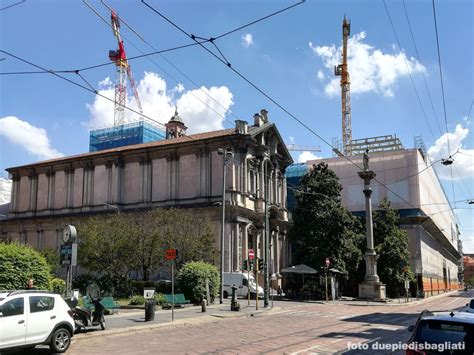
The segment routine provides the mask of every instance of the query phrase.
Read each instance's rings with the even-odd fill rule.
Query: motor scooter
[[[69,300],[67,302],[73,312],[73,316],[76,328],[75,331],[77,332],[82,330],[86,330],[88,327],[95,326],[100,326],[101,330],[105,330],[105,321],[104,314],[105,308],[100,302],[100,298],[93,298],[89,295],[90,302],[94,305],[94,311],[91,311],[85,308],[78,306],[78,300],[74,296]]]

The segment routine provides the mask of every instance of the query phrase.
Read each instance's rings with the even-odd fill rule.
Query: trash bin
[[[147,300],[145,303],[145,321],[154,321],[155,315],[155,308],[156,302],[153,300]]]

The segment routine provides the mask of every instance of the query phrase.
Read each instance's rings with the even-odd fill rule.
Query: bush
[[[106,295],[112,296],[116,298],[126,298],[131,296],[133,292],[132,280],[125,276],[106,274],[104,274],[97,278],[97,283],[101,291],[101,295],[105,296]]]
[[[0,289],[8,289],[12,290],[19,289],[25,289],[30,278],[33,278],[34,286],[38,289],[48,289],[50,277],[50,268],[44,257],[40,253],[29,246],[16,243],[6,244],[0,242]]]
[[[145,301],[144,297],[139,295],[135,295],[131,297],[129,304],[132,305],[144,305]]]
[[[74,278],[72,283],[73,289],[79,289],[80,293],[83,295],[87,294],[86,293],[87,286],[91,285],[89,284],[97,283],[97,280],[95,276],[90,274],[80,274]]]
[[[53,278],[50,280],[49,289],[49,290],[53,292],[58,294],[63,295],[66,293],[66,283],[63,279],[57,278]]]
[[[218,295],[219,291],[219,273],[217,269],[214,265],[200,261],[188,263],[181,269],[177,277],[177,282],[186,299],[190,299],[194,303],[199,303],[206,294],[206,279],[209,279],[209,290],[212,303]]]

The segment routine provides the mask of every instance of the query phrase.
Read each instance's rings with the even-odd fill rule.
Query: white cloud
[[[394,96],[397,82],[399,78],[424,71],[425,67],[414,58],[408,58],[404,52],[394,52],[393,54],[383,53],[383,51],[363,42],[366,37],[366,32],[361,32],[349,38],[348,45],[348,63],[352,93],[363,93],[372,92],[379,93],[389,97]],[[321,58],[324,66],[330,72],[329,79],[325,85],[325,91],[328,96],[335,96],[340,94],[340,78],[334,76],[334,67],[342,62],[342,47],[336,48],[335,44],[327,46],[318,46],[309,41],[309,46],[315,55]],[[320,78],[318,71],[318,78]]]
[[[242,45],[246,48],[247,48],[254,44],[253,39],[253,38],[252,34],[248,33],[242,36]]]
[[[325,79],[325,75],[322,70],[318,70],[317,75],[318,79],[323,80]]]
[[[233,103],[233,95],[228,88],[224,86],[207,88],[203,86],[199,89],[191,90],[186,90],[183,84],[179,83],[174,88],[168,89],[167,82],[156,73],[150,72],[145,72],[137,87],[144,114],[163,124],[167,122],[174,114],[176,103],[178,107],[179,114],[188,128],[188,133],[204,132],[223,128],[224,118]],[[114,103],[96,95],[93,104],[86,104],[92,116],[89,121],[84,123],[89,128],[94,129],[113,125]],[[99,92],[103,95],[112,99],[114,95],[114,88],[111,82],[106,79],[101,83],[105,83]],[[138,111],[136,101],[133,95],[127,95],[127,106]],[[126,109],[125,114],[125,121],[130,122],[138,119],[138,115]]]
[[[45,129],[36,127],[27,122],[20,119],[14,116],[7,116],[0,119],[0,134],[7,138],[12,143],[20,146],[33,155],[41,159],[50,159],[65,156],[50,146],[51,144]]]
[[[313,160],[321,159],[321,157],[314,155],[312,152],[308,151],[303,151],[298,157],[298,163],[304,163],[308,161]]]
[[[294,144],[295,140],[296,139],[292,136],[289,136],[290,143],[293,144]]]
[[[469,179],[474,179],[474,149],[466,149],[462,143],[467,137],[469,133],[469,129],[464,127],[460,124],[458,124],[453,132],[444,133],[441,137],[436,140],[435,144],[428,149],[428,155],[432,161],[449,158],[449,154],[453,155],[454,162],[453,177],[454,180]],[[439,177],[445,180],[451,180],[451,167],[436,163],[434,166],[437,170]],[[449,140],[449,144],[450,152],[448,152],[448,138]],[[455,152],[459,149],[458,153]]]

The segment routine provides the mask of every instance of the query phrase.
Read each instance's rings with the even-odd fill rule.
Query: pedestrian
[[[32,277],[31,276],[28,280],[27,285],[27,289],[32,290],[36,290],[36,287],[34,286],[34,282]]]

